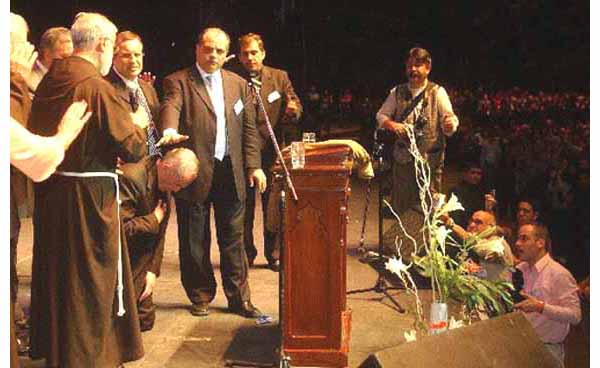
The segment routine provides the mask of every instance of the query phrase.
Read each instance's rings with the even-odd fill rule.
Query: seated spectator
[[[466,211],[458,211],[453,214],[453,218],[456,223],[462,227],[466,228],[470,219],[474,212],[485,209],[485,191],[482,180],[483,175],[483,171],[480,165],[474,162],[470,162],[465,165],[464,168],[463,178],[459,184],[449,190],[448,197],[452,194],[456,195]]]
[[[577,324],[581,319],[581,311],[577,285],[571,273],[557,262],[553,260],[548,251],[550,240],[547,228],[539,224],[525,224],[520,227],[516,244],[517,253],[522,262],[516,267],[522,271],[524,282],[521,294],[524,300],[514,305],[515,309],[523,311],[547,349],[564,365],[564,341],[569,331],[571,324]]]
[[[514,263],[513,254],[507,242],[494,231],[490,230],[496,226],[496,218],[492,213],[484,211],[476,211],[472,216],[468,226],[466,230],[448,217],[444,218],[445,225],[464,241],[466,241],[474,237],[479,237],[472,249],[478,264],[482,269],[479,274],[486,279],[494,281],[499,280],[510,280],[510,269]]]

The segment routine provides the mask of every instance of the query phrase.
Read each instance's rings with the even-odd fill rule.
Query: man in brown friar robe
[[[152,329],[154,324],[156,307],[153,302],[152,296],[156,280],[160,275],[160,270],[164,252],[165,234],[170,213],[169,206],[170,199],[169,192],[177,192],[190,184],[198,175],[199,162],[193,151],[183,148],[178,148],[169,152],[162,158],[156,156],[149,156],[136,163],[125,164],[120,167],[121,174],[119,180],[121,191],[121,215],[127,239],[136,297],[141,330],[146,331]]]
[[[92,117],[65,154],[65,159],[53,176],[35,187],[34,235],[31,310],[31,358],[45,358],[48,367],[115,367],[125,362],[142,358],[143,351],[130,266],[125,239],[120,227],[115,169],[118,156],[126,162],[137,161],[146,155],[145,133],[133,124],[126,106],[116,97],[114,89],[103,77],[110,68],[117,29],[106,17],[95,13],[79,13],[71,29],[74,47],[74,56],[54,62],[45,78],[38,87],[28,126],[33,133],[45,136],[53,135],[64,111],[73,101],[85,100],[92,112]]]

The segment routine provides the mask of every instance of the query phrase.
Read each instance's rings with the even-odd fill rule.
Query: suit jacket
[[[191,137],[183,144],[195,152],[200,162],[200,170],[198,178],[190,185],[176,194],[176,197],[191,201],[204,202],[209,194],[212,182],[216,136],[216,114],[206,87],[196,65],[168,75],[163,82],[164,98],[161,107],[160,119],[161,123],[161,131],[168,128],[176,129],[179,133]],[[259,136],[255,123],[256,114],[251,93],[245,80],[236,74],[225,70],[221,70],[225,103],[225,113],[227,132],[227,141],[238,199],[245,200],[246,184],[246,170],[261,168]]]
[[[119,168],[122,172],[119,178],[119,182],[121,193],[121,215],[124,230],[127,240],[134,281],[138,290],[138,278],[141,282],[142,290],[145,280],[145,275],[148,270],[159,276],[164,252],[165,234],[170,212],[168,208],[162,223],[158,223],[154,211],[160,198],[168,204],[170,204],[167,195],[158,189],[157,171],[155,157],[146,157],[137,163],[124,164]]]
[[[290,122],[295,123],[300,119],[303,109],[300,100],[296,94],[286,71],[266,66],[264,66],[261,72],[261,79],[262,85],[260,91],[260,95],[271,124],[278,137],[278,142],[281,142],[280,132],[277,128],[280,122]],[[266,119],[262,111],[257,110],[257,128],[260,134],[262,149],[271,145],[268,129],[266,125]],[[285,115],[285,109],[289,100],[293,100],[297,102],[299,106],[299,110],[295,115],[290,117]]]
[[[147,102],[155,125],[159,127],[160,105],[157,93],[154,87],[150,83],[138,78],[138,82]],[[130,102],[129,91],[125,83],[115,72],[112,68],[105,78],[114,86],[118,96],[120,98],[132,109]]]

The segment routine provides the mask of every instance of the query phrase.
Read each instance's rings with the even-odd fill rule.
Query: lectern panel
[[[351,172],[351,158],[349,149],[344,146],[307,151],[305,169],[290,171],[299,200],[294,203],[288,190],[286,205],[284,239],[284,276],[283,345],[284,351],[291,359],[291,365],[327,366],[334,367],[346,366],[350,331],[351,312],[346,309],[346,238],[347,204],[349,192],[349,176]]]

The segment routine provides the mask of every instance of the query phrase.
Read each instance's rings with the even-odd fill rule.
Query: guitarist
[[[408,52],[405,71],[408,79],[408,83],[399,85],[393,88],[376,115],[377,123],[381,133],[394,137],[393,148],[392,173],[393,177],[392,198],[392,205],[397,213],[401,213],[410,208],[420,210],[420,204],[413,161],[408,149],[408,140],[405,127],[409,124],[413,124],[418,147],[421,154],[428,162],[431,169],[431,185],[434,191],[441,192],[441,182],[444,163],[444,154],[446,143],[446,137],[451,136],[457,130],[459,122],[453,111],[448,95],[444,88],[428,80],[428,76],[431,70],[432,59],[428,51],[422,48],[415,47]]]

